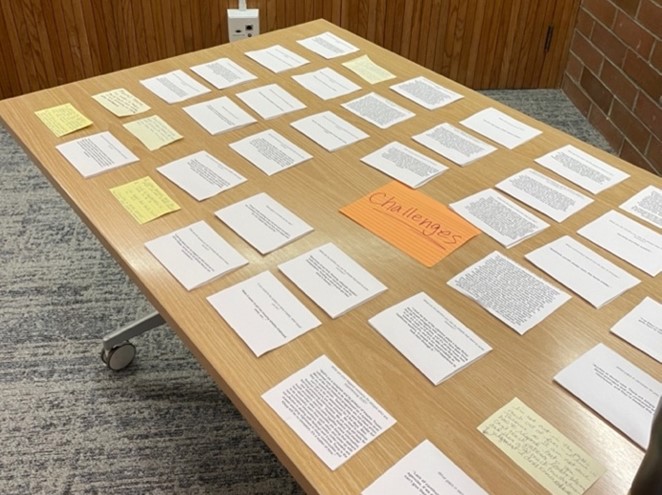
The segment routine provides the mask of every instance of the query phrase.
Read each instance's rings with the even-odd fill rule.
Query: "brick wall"
[[[604,136],[620,157],[650,171],[662,175],[662,2],[658,0],[582,0],[563,82],[563,89],[571,100],[589,120]]]

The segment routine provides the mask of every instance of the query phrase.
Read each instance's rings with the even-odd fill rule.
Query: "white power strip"
[[[229,41],[231,42],[255,36],[259,34],[259,9],[228,9],[227,12]]]

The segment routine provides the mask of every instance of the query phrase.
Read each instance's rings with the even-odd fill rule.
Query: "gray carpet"
[[[149,304],[4,130],[0,128],[0,395],[0,494],[296,494],[303,492],[169,329],[164,326],[133,340],[139,351],[133,366],[117,374],[106,369],[99,359],[100,336],[151,311]],[[606,143],[559,90],[491,91],[486,94],[606,150]]]

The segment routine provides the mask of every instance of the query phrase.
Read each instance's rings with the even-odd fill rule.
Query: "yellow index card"
[[[362,56],[343,63],[343,65],[354,72],[368,82],[372,84],[395,78],[395,75],[373,62],[366,54]]]
[[[165,122],[161,117],[155,115],[150,117],[145,118],[126,123],[124,127],[135,136],[151,151],[153,151],[178,140],[183,137]]]
[[[423,194],[394,181],[372,192],[360,199],[340,209],[342,213],[369,230],[405,252],[428,267],[432,266],[481,232],[475,227],[442,204]]]
[[[603,467],[517,398],[515,398],[484,421],[477,429],[553,495],[581,495],[606,471]]]
[[[168,213],[179,210],[180,206],[175,203],[149,176],[144,178],[110,189],[111,193],[115,196],[123,207],[141,224],[145,223]]]
[[[117,116],[121,117],[143,113],[151,108],[124,88],[120,88],[108,91],[91,96],[105,108]]]
[[[87,127],[93,123],[93,122],[83,115],[74,107],[69,103],[36,111],[35,113],[50,130],[58,137],[60,137],[80,129]]]

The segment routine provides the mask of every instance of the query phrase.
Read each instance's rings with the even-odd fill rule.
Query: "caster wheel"
[[[134,358],[136,353],[136,350],[134,345],[127,341],[116,346],[109,350],[102,349],[101,354],[101,358],[108,368],[114,371],[118,371],[123,369],[130,365]]]

